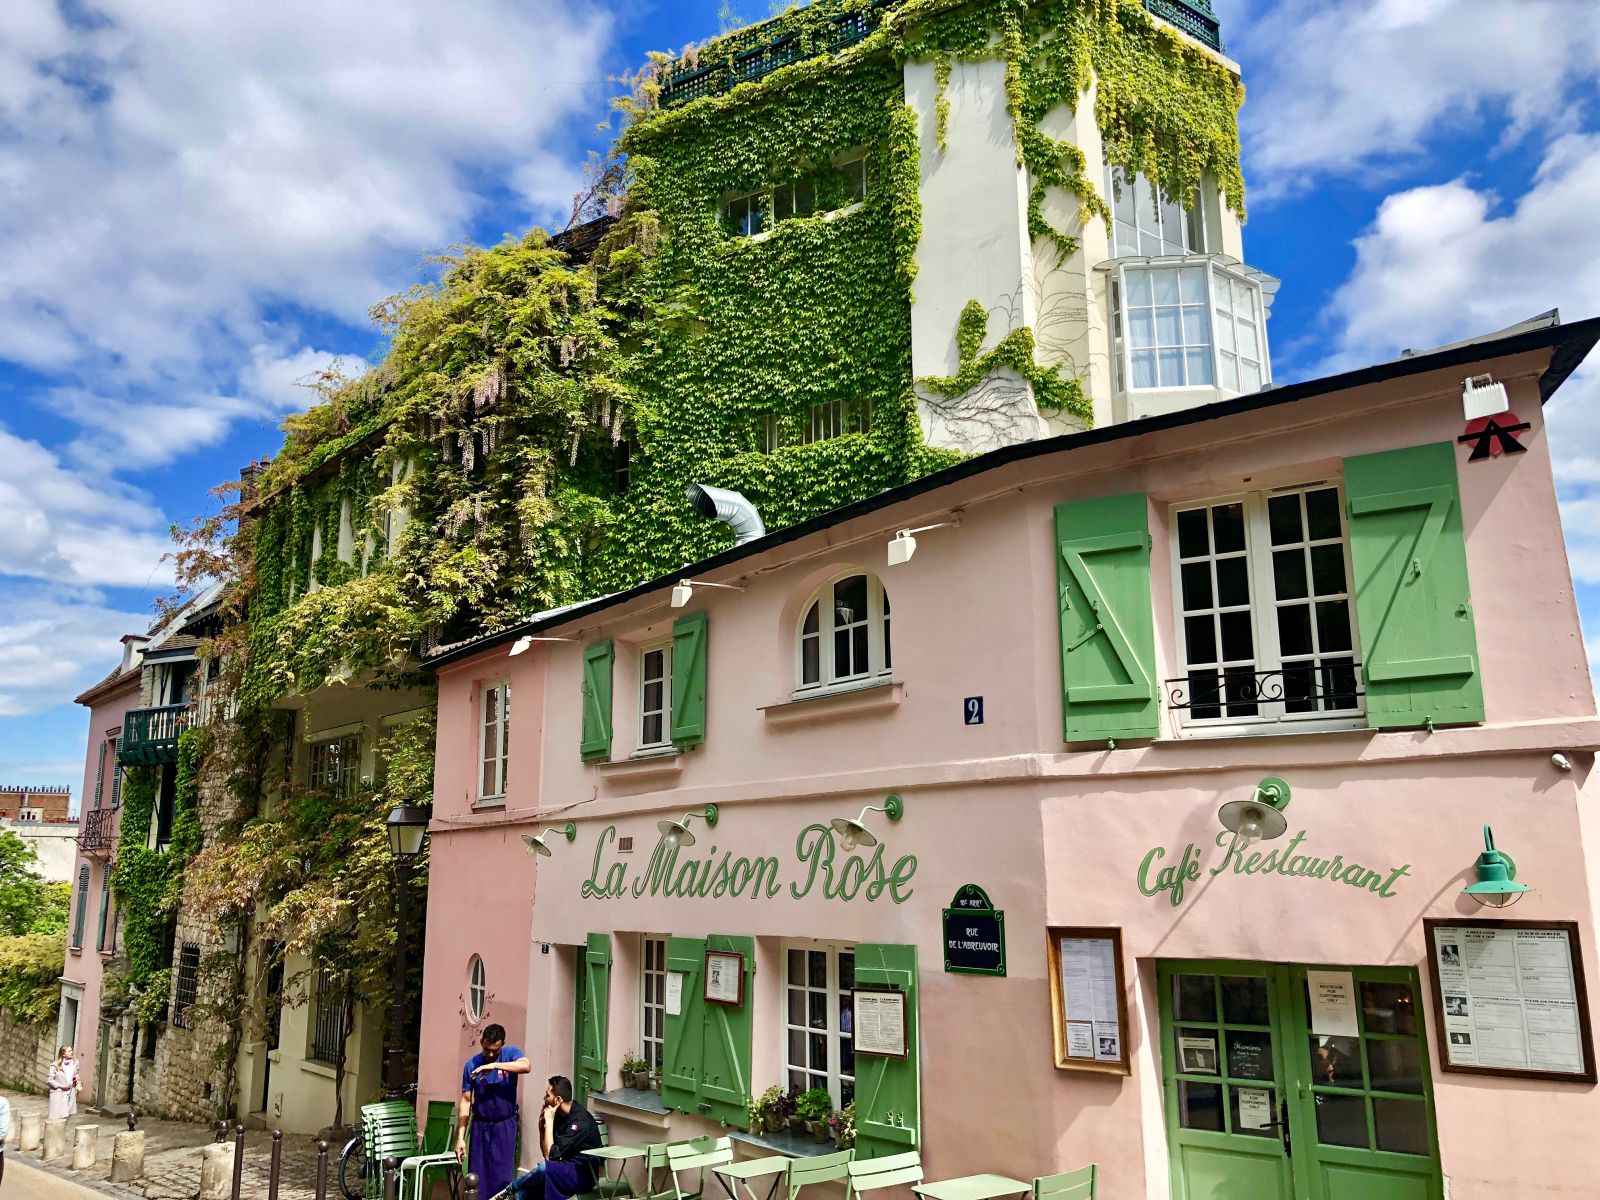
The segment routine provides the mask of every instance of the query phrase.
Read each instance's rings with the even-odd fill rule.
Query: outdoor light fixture
[[[1504,383],[1496,382],[1491,375],[1480,375],[1465,379],[1462,396],[1464,418],[1468,421],[1494,416],[1507,411],[1510,405]]]
[[[1287,830],[1287,822],[1282,812],[1290,800],[1290,786],[1278,777],[1269,777],[1261,781],[1250,799],[1231,801],[1223,804],[1218,811],[1218,817],[1223,827],[1234,834],[1243,845],[1248,846],[1258,841],[1276,839]]]
[[[392,853],[398,858],[411,859],[420,855],[426,838],[427,826],[431,814],[429,808],[408,803],[402,803],[394,807],[387,816],[385,824]]]
[[[864,823],[867,815],[872,812],[883,812],[891,822],[898,822],[903,814],[903,802],[897,794],[890,794],[881,806],[865,806],[857,818],[840,817],[832,819],[831,824],[834,831],[840,835],[840,847],[847,852],[852,851],[859,846],[873,846],[877,844],[877,838]]]
[[[1475,870],[1477,881],[1464,888],[1462,892],[1482,905],[1500,908],[1513,904],[1531,889],[1528,885],[1515,882],[1517,872],[1515,863],[1509,855],[1496,849],[1491,828],[1486,824],[1483,829],[1485,848],[1476,861]]]
[[[900,565],[910,560],[916,551],[917,543],[914,534],[940,528],[959,526],[959,519],[914,528],[900,529],[887,544],[887,566]]]
[[[538,836],[525,834],[521,836],[529,856],[551,857],[552,851],[546,839],[553,833],[562,834],[569,843],[575,840],[577,830],[574,822],[570,821],[563,827],[548,827]]]
[[[663,820],[658,823],[658,829],[664,836],[665,845],[669,848],[689,847],[695,844],[695,837],[688,828],[689,822],[697,817],[702,818],[708,826],[715,827],[718,820],[718,807],[714,804],[708,804],[702,813],[687,813],[679,820]]]
[[[509,652],[508,656],[515,657],[525,652],[535,642],[573,642],[577,639],[560,637],[538,637],[531,635],[523,635],[516,640]]]
[[[396,872],[395,944],[390,1019],[385,1041],[383,1077],[386,1097],[393,1099],[401,1097],[405,1085],[406,1009],[404,1001],[408,951],[410,881],[414,862],[422,854],[432,810],[427,806],[401,802],[388,813],[385,823]]]
[[[691,600],[694,587],[746,591],[746,585],[718,583],[686,579],[682,579],[672,588],[671,599],[671,607],[677,609],[686,606]]]

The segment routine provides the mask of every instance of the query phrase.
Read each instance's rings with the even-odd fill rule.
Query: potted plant
[[[814,1088],[800,1094],[796,1104],[796,1111],[805,1121],[818,1143],[828,1141],[829,1132],[826,1120],[833,1110],[831,1096],[826,1089]]]
[[[796,1104],[799,1093],[799,1088],[792,1088],[787,1092],[781,1092],[773,1105],[771,1111],[772,1122],[770,1127],[774,1133],[782,1131],[786,1125],[791,1131],[803,1128],[804,1122],[796,1112]]]
[[[828,1119],[834,1142],[840,1150],[852,1148],[856,1137],[855,1123],[855,1104],[853,1098],[844,1108],[831,1114]]]
[[[751,1133],[774,1132],[782,1127],[783,1120],[777,1111],[777,1106],[781,1103],[783,1096],[780,1086],[774,1085],[767,1089],[757,1098],[751,1101],[748,1108],[749,1120],[749,1129]]]
[[[625,1055],[622,1062],[621,1070],[625,1086],[640,1090],[649,1090],[651,1080],[651,1070],[648,1062],[638,1057],[630,1050]]]

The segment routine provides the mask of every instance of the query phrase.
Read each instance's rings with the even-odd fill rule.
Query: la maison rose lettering
[[[1216,837],[1216,846],[1223,851],[1222,860],[1208,870],[1209,876],[1219,876],[1231,867],[1233,874],[1258,877],[1282,877],[1329,882],[1363,890],[1383,898],[1393,898],[1395,882],[1409,873],[1409,864],[1381,870],[1369,868],[1356,861],[1347,861],[1339,854],[1323,857],[1297,852],[1307,835],[1304,830],[1297,833],[1283,847],[1264,851],[1253,850],[1230,831],[1225,830]],[[1160,865],[1168,855],[1164,847],[1153,847],[1144,857],[1139,868],[1137,883],[1142,894],[1151,898],[1165,893],[1172,908],[1182,905],[1189,884],[1199,882],[1206,852],[1190,842],[1177,860]]]
[[[778,856],[741,857],[712,845],[705,855],[668,843],[664,834],[657,841],[643,870],[630,875],[629,864],[607,855],[617,836],[616,826],[607,826],[597,842],[590,877],[580,886],[583,899],[658,898],[742,897],[772,899],[785,892],[794,899],[803,899],[817,889],[827,899],[876,901],[885,894],[898,905],[913,895],[911,883],[918,865],[915,855],[903,855],[889,865],[881,842],[868,853],[841,851],[832,828],[816,822],[803,828],[795,841],[794,862],[787,874]]]

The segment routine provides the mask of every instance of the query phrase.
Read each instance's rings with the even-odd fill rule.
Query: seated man
[[[502,1195],[512,1200],[570,1200],[574,1196],[595,1189],[597,1175],[597,1161],[586,1156],[585,1151],[601,1148],[602,1142],[597,1122],[584,1107],[573,1100],[571,1080],[561,1076],[550,1077],[539,1125],[540,1145],[546,1161],[516,1180]]]

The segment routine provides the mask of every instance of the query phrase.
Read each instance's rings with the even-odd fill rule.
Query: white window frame
[[[892,676],[892,635],[890,629],[892,609],[882,582],[876,574],[865,569],[852,569],[839,572],[813,593],[801,607],[795,630],[794,645],[795,697],[808,696],[837,691],[848,691],[888,681]],[[839,627],[834,599],[835,585],[857,576],[865,576],[867,583],[867,615],[868,662],[866,671],[840,676],[834,672],[834,634]],[[819,679],[808,683],[805,678],[805,643],[809,635],[819,638]],[[819,607],[819,631],[815,636],[805,632],[806,619],[814,605]],[[854,626],[859,622],[851,621],[846,627]]]
[[[1180,512],[1240,502],[1245,510],[1245,549],[1255,670],[1259,673],[1284,670],[1276,613],[1280,605],[1300,602],[1277,600],[1267,502],[1272,497],[1335,488],[1340,519],[1351,647],[1348,653],[1355,666],[1355,686],[1361,690],[1361,643],[1353,585],[1349,531],[1342,480],[1328,479],[1264,488],[1172,503],[1168,507],[1169,561],[1175,656],[1173,676],[1167,686],[1181,689],[1190,702],[1187,636],[1182,588],[1182,559],[1177,526]],[[1258,701],[1259,714],[1193,718],[1193,708],[1172,709],[1180,735],[1188,738],[1283,733],[1322,732],[1366,728],[1364,695],[1356,696],[1356,708],[1302,713],[1286,713],[1284,699]],[[1314,612],[1316,600],[1312,600],[1314,658],[1317,641]],[[1213,570],[1213,602],[1217,601],[1215,574]],[[1331,651],[1327,657],[1341,657],[1345,651]],[[1214,545],[1207,561],[1216,561]],[[1308,569],[1308,597],[1312,587]],[[1219,643],[1217,653],[1221,662],[1222,649]]]
[[[640,965],[639,1017],[640,1057],[649,1064],[652,1071],[661,1071],[664,1060],[664,1025],[666,1013],[665,994],[667,972],[666,941],[664,936],[645,934],[640,937],[639,961]]]
[[[306,779],[308,788],[319,791],[322,786],[317,767],[317,754],[333,743],[348,741],[353,743],[354,753],[348,757],[351,765],[340,773],[341,794],[348,796],[358,790],[361,784],[364,750],[361,727],[358,725],[323,731],[307,739]]]
[[[799,177],[782,184],[767,185],[750,192],[725,196],[717,208],[720,221],[727,223],[736,206],[745,205],[744,214],[736,219],[736,228],[727,234],[731,237],[758,240],[768,237],[784,222],[796,219],[833,218],[855,210],[865,203],[869,187],[865,146],[843,151],[831,160],[831,167],[852,177],[844,203],[837,208],[824,210],[817,206],[816,193],[817,170],[813,169]],[[802,185],[810,189],[812,207],[804,213],[797,211],[797,199]],[[752,225],[751,218],[758,204],[761,220]]]
[[[476,1027],[483,1020],[487,1006],[487,990],[486,969],[481,955],[475,953],[470,956],[468,964],[466,1000],[467,1020]]]
[[[1105,178],[1105,200],[1112,213],[1110,244],[1113,257],[1157,256],[1178,253],[1190,255],[1207,254],[1210,231],[1207,197],[1210,190],[1203,185],[1197,188],[1191,205],[1175,204],[1161,196],[1154,183],[1142,174],[1108,163]],[[1120,232],[1116,226],[1129,224],[1116,215],[1116,194],[1121,173],[1121,186],[1134,189],[1134,220],[1132,224],[1139,247],[1125,251],[1118,243]],[[1147,230],[1139,225],[1138,193],[1141,183],[1150,188],[1159,229]],[[1178,238],[1168,237],[1168,219],[1173,207],[1182,214],[1184,225]],[[1157,254],[1151,254],[1143,248],[1146,233],[1155,236],[1162,244]]]
[[[509,703],[511,690],[510,681],[502,679],[487,683],[481,689],[478,710],[478,744],[477,768],[478,805],[503,803],[505,798],[509,755]],[[493,789],[486,791],[484,785],[486,770],[493,763]],[[489,705],[492,696],[496,701],[496,718],[492,725],[489,719]]]
[[[790,1057],[790,1032],[797,1031],[808,1037],[819,1032],[827,1038],[826,1085],[836,1110],[844,1106],[843,1085],[848,1080],[853,1095],[857,1074],[854,1070],[847,1075],[842,1069],[842,1044],[846,1035],[841,1030],[841,991],[840,954],[850,954],[854,960],[856,946],[849,942],[823,942],[811,940],[785,940],[782,944],[783,977],[781,986],[779,1059],[781,1066],[781,1084],[786,1090],[795,1086],[794,1073],[808,1076],[824,1074],[807,1064],[794,1064]],[[790,952],[810,953],[820,952],[826,955],[826,975],[824,988],[810,986],[809,976],[799,981],[791,980]],[[809,1024],[810,995],[820,991],[826,996],[826,1029],[815,1028]],[[792,987],[806,995],[807,1024],[803,1026],[791,1025],[789,1004]],[[808,1083],[801,1091],[820,1084]],[[852,998],[857,989],[853,986],[851,990]]]
[[[1188,255],[1114,260],[1107,265],[1113,274],[1107,289],[1114,374],[1114,391],[1119,394],[1189,393],[1247,395],[1240,387],[1224,387],[1222,353],[1217,333],[1219,281],[1243,284],[1252,307],[1261,377],[1259,391],[1272,384],[1271,360],[1266,330],[1266,306],[1260,276],[1251,270],[1231,267],[1215,256]],[[1212,373],[1211,383],[1135,387],[1133,381],[1131,336],[1129,331],[1128,274],[1182,268],[1205,270],[1205,306]],[[1236,314],[1230,312],[1230,319],[1238,320]]]
[[[670,640],[640,646],[637,660],[637,700],[636,749],[641,752],[660,750],[671,746],[671,708],[673,677],[673,646]],[[661,684],[661,698],[659,707],[647,707],[646,688],[651,681]],[[646,665],[650,655],[661,654],[661,674],[657,676],[648,675]],[[646,721],[657,715],[660,719],[659,737],[653,739],[647,736]]]

